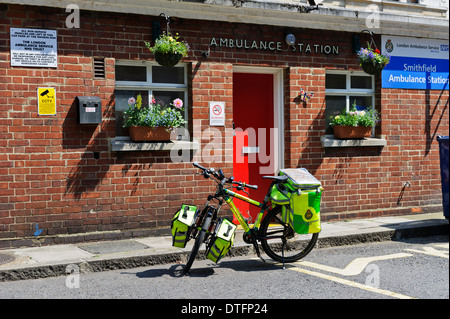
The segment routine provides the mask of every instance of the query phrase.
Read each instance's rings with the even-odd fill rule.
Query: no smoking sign
[[[222,107],[219,105],[217,104],[213,106],[213,111],[214,115],[219,116],[222,114]]]
[[[209,102],[210,114],[210,126],[225,126],[225,102]]]

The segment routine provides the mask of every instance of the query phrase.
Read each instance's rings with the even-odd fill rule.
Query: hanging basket
[[[172,67],[179,63],[182,57],[182,55],[181,54],[163,53],[159,52],[155,52],[155,60],[162,66],[168,67]]]
[[[170,136],[171,132],[170,128],[165,127],[161,126],[156,127],[138,126],[129,126],[129,135],[131,140],[136,142],[153,141],[170,141]]]
[[[358,126],[356,127],[352,126],[338,125],[334,125],[333,128],[334,132],[334,136],[339,139],[355,139],[369,137],[371,136],[372,128],[373,127],[368,127]]]
[[[367,73],[371,75],[379,75],[382,71],[384,69],[385,65],[378,63],[366,62],[362,62],[361,65],[365,73]]]
[[[373,38],[373,32],[368,30],[364,30],[360,33],[368,32],[370,36],[370,41],[367,42],[367,48],[362,48],[357,52],[359,62],[365,73],[376,76],[380,75],[382,71],[389,62],[391,58],[387,55],[383,55],[378,49],[375,41]]]

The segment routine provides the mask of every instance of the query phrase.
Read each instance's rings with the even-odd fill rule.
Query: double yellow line
[[[356,288],[362,289],[367,291],[376,293],[384,295],[389,297],[401,299],[417,299],[412,297],[386,290],[359,283],[345,279],[330,275],[324,274],[319,272],[313,271],[290,264],[285,264],[286,269],[309,275],[328,280],[345,285]],[[274,264],[278,266],[282,267],[281,263],[269,261],[266,261]],[[300,265],[301,261],[293,264]]]
[[[294,271],[325,279],[345,285],[353,287],[380,294],[395,298],[402,299],[417,299],[412,297],[397,293],[386,290],[355,282],[345,279],[325,274],[305,269],[290,265],[286,265],[287,268]]]

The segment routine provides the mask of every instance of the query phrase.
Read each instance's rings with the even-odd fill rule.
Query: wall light
[[[286,33],[285,40],[288,45],[295,45],[296,41],[296,40],[295,36],[291,33],[288,33],[287,35]]]

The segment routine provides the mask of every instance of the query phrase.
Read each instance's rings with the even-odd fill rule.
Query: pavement
[[[150,237],[120,240],[58,245],[0,250],[0,282],[5,281],[32,279],[66,275],[75,269],[81,273],[102,271],[167,264],[185,263],[192,246],[192,241],[183,249],[172,247],[172,240],[170,236]],[[316,248],[350,245],[371,242],[397,240],[404,240],[414,237],[423,237],[449,234],[449,221],[445,219],[442,213],[431,213],[371,218],[329,222],[322,222],[322,228]],[[255,255],[252,245],[245,244],[242,239],[242,230],[238,230],[234,246],[229,253],[231,257],[236,256]],[[200,250],[198,257],[204,257]],[[270,259],[263,253],[263,258]]]

